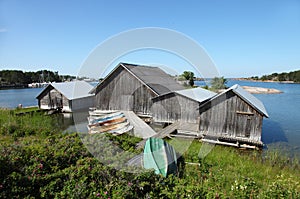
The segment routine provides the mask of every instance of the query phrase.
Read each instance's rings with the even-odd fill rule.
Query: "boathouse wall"
[[[89,107],[94,107],[95,101],[95,100],[94,96],[87,96],[89,97],[85,97],[69,100],[69,105],[70,111],[76,111],[91,108]],[[64,108],[68,108],[66,107],[64,106]]]
[[[46,91],[39,97],[39,107],[42,109],[61,109],[65,108],[66,109],[70,109],[69,104],[69,100],[54,88],[52,87],[48,87]]]
[[[118,67],[111,75],[96,88],[96,99],[95,103],[97,108],[101,110],[122,110],[133,111],[136,113],[150,114],[150,109],[152,105],[152,98],[158,96],[154,92],[145,85],[130,73],[126,69],[122,67]]]
[[[240,97],[233,92],[229,91],[221,95],[210,101],[200,108],[200,118],[199,131],[207,135],[210,135],[220,137],[229,138],[233,138],[233,140],[247,140],[257,142],[261,142],[261,135],[262,127],[263,115],[260,113],[249,104]]]
[[[198,123],[199,121],[199,102],[196,101],[172,92],[166,95],[161,96],[154,99],[153,100],[153,105],[151,109],[153,116],[154,121],[157,122],[173,123],[177,121],[185,122],[190,123]]]
[[[70,87],[70,83],[57,83],[54,85],[61,84],[64,89],[64,92],[59,91],[56,87],[52,86],[52,84],[48,85],[37,97],[38,101],[38,105],[40,109],[59,109],[64,112],[71,112],[79,110],[88,109],[89,107],[93,107],[95,103],[95,99],[94,95],[90,95],[90,94],[84,96],[84,95],[80,97],[72,98],[71,94],[73,93],[77,94],[73,90],[75,87],[75,83],[73,83],[73,87]],[[67,89],[69,94],[69,98],[67,97],[63,94]],[[77,83],[78,85],[78,89],[80,89],[81,83]]]
[[[172,123],[179,121],[188,124],[193,124],[198,127],[197,131],[207,139],[211,139],[214,141],[219,139],[226,142],[235,142],[242,143],[262,145],[261,138],[263,117],[269,117],[262,103],[252,95],[239,86],[235,85],[218,94],[216,93],[212,95],[199,89],[191,90],[188,91],[174,84],[170,77],[158,69],[144,66],[139,66],[120,63],[108,76],[89,93],[95,94],[95,104],[97,109],[104,110],[121,110],[132,111],[136,113],[148,114],[152,116],[153,122]]]

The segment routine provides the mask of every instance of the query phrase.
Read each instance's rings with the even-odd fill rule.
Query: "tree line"
[[[211,83],[210,87],[207,85],[202,88],[208,89],[213,91],[217,91],[221,89],[226,89],[227,87],[226,85],[227,81],[228,80],[223,77],[214,77],[212,80],[211,78],[210,85]],[[184,81],[184,80],[188,82],[188,84],[190,87],[194,87],[194,82],[196,79],[193,72],[189,71],[185,71],[179,76],[179,80]]]
[[[264,75],[260,77],[256,76],[250,78],[256,80],[268,81],[266,80],[279,81],[292,81],[298,83],[300,83],[300,70],[296,70],[298,71],[287,72],[279,73],[273,73],[269,75]]]
[[[20,70],[4,70],[0,71],[0,87],[11,86],[26,86],[31,83],[52,82],[61,82],[67,80],[71,80],[76,78],[75,76],[65,75],[59,75],[57,71],[53,72],[54,71],[45,70],[41,70],[34,72],[24,72]]]

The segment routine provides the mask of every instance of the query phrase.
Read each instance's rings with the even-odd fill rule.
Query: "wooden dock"
[[[151,137],[161,138],[163,138],[162,139],[167,137],[172,138],[172,137],[191,138],[189,139],[199,138],[199,136],[197,132],[197,128],[198,126],[197,124],[187,123],[183,123],[179,121],[177,121],[164,128],[159,131],[154,135]],[[146,142],[146,140],[144,140],[138,143],[136,148],[138,149],[143,148]],[[185,136],[184,132],[187,133]],[[184,130],[179,130],[181,129],[186,129]],[[179,131],[181,132],[181,133],[176,132]],[[173,134],[175,132],[177,133]]]
[[[152,128],[141,119],[132,111],[122,111],[132,126],[134,126],[134,131],[133,129],[134,136],[139,137],[145,139],[150,138],[148,137],[152,137],[157,134],[156,133]]]
[[[161,138],[170,137],[170,134],[176,130],[177,130],[180,124],[180,122],[176,122],[172,124],[171,124],[168,126],[162,129],[155,135],[152,137]]]

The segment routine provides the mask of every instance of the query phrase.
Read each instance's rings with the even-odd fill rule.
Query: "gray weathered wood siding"
[[[50,109],[61,108],[64,106],[64,107],[69,106],[69,100],[65,97],[62,94],[52,87],[48,89],[43,93],[44,94],[40,96],[39,101],[39,106],[44,108],[47,107]]]
[[[89,96],[87,97],[79,98],[68,101],[70,102],[70,107],[72,111],[82,110],[87,109],[91,107],[94,107],[94,96]]]
[[[208,103],[200,109],[200,131],[208,134],[236,138],[245,138],[254,141],[261,141],[261,133],[263,116],[241,98],[230,91],[214,99]]]
[[[172,122],[179,121],[191,123],[198,123],[199,121],[199,102],[190,99],[175,93],[169,93],[171,94],[164,95],[158,98],[154,99],[153,100],[152,112],[154,121],[159,122]]]
[[[122,67],[119,67],[100,85],[96,88],[96,102],[95,100],[96,107],[102,110],[131,110],[137,113],[150,113],[150,108],[152,105],[152,101],[151,99],[157,95],[153,92],[141,82],[126,70]]]

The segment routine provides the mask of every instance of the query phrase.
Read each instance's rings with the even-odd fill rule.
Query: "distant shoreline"
[[[22,84],[18,84],[20,85],[0,85],[0,90],[3,89],[3,90],[8,89],[17,89],[28,88],[28,85]]]
[[[290,84],[299,84],[298,82],[290,81],[283,81],[267,80],[258,80],[246,78],[232,78],[231,80],[245,81],[256,82],[262,82],[271,83],[275,83]]]

